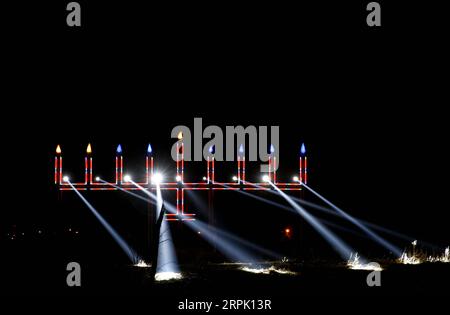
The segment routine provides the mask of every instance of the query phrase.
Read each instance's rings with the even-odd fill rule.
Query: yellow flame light
[[[177,136],[179,140],[182,140],[183,138],[183,133],[180,131]]]
[[[62,154],[60,153],[62,152],[59,144],[58,144],[56,149],[56,153],[58,154]]]
[[[86,153],[91,154],[92,152],[91,144],[89,143],[86,150]]]

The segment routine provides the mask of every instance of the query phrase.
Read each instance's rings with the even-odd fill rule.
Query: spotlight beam
[[[270,200],[241,190],[234,190],[234,192],[237,192],[244,195],[255,199],[265,203],[284,210],[297,214],[297,211],[296,211],[291,207],[286,206]],[[321,218],[317,220],[325,224],[325,225],[330,226],[341,231],[345,232],[361,237],[365,238],[369,238],[367,235],[359,233],[353,230],[343,227],[340,225],[325,219]]]
[[[218,248],[220,252],[224,254],[227,258],[234,262],[255,262],[259,260],[252,255],[246,250],[240,247],[237,243],[223,237],[218,237],[211,231],[209,226],[205,223],[197,219],[198,220],[192,221],[184,221],[186,225],[196,232],[200,232],[200,236],[210,244]]]
[[[249,248],[267,256],[275,259],[279,259],[283,256],[279,254],[270,250],[264,248],[244,239],[232,234],[225,231],[212,226],[210,226],[211,229],[222,237],[233,240]]]
[[[158,201],[158,199],[157,195],[154,194],[149,191],[148,190],[132,180],[128,181],[133,185],[138,188],[152,199],[152,200],[157,201]],[[156,186],[159,187],[159,185]]]
[[[137,194],[130,191],[124,189],[119,186],[115,185],[114,185],[103,180],[99,179],[99,181],[112,187],[117,188],[117,189],[122,191],[135,197],[143,201],[148,202],[152,204],[154,204],[154,201],[150,199],[143,197]]]
[[[384,239],[371,230],[361,223],[356,219],[329,201],[324,197],[311,188],[302,182],[302,186],[309,190],[312,193],[336,211],[343,217],[355,225],[363,231],[379,244],[393,253],[399,258],[402,254],[401,250]]]
[[[256,261],[256,259],[249,253],[240,247],[236,244],[224,238],[218,238],[210,231],[209,226],[197,219],[194,221],[182,221],[195,232],[200,232],[200,235],[209,243],[213,246],[215,246],[227,257],[232,260],[236,262],[251,261]],[[158,196],[150,192],[140,185],[131,180],[130,179],[130,183],[131,183],[148,195],[151,199],[157,200]],[[167,211],[171,213],[177,213],[176,208],[169,203],[165,202],[164,206]]]
[[[287,194],[282,191],[275,185],[270,181],[267,182],[294,208],[312,227],[318,231],[321,236],[332,245],[333,249],[340,255],[343,260],[347,260],[354,251],[347,244],[319,222],[315,217],[310,214],[302,207],[293,201]]]
[[[354,217],[356,219],[361,223],[373,229],[407,241],[410,242],[418,238],[417,237],[413,237],[387,228],[373,223],[365,220]],[[305,200],[294,196],[289,195],[290,198],[299,203],[303,205],[323,212],[337,217],[342,217],[335,211],[331,209]],[[422,244],[434,249],[439,249],[440,247],[433,244],[425,241],[421,241]],[[272,190],[264,190],[272,194],[277,194],[277,192]],[[253,184],[253,186],[261,188],[263,187],[259,185]]]
[[[226,238],[231,239],[245,246],[250,249],[254,250],[269,257],[273,258],[278,259],[283,256],[273,251],[269,250],[249,241],[239,237],[226,231],[213,226],[209,226],[217,233],[222,235],[221,236]],[[200,199],[196,198],[195,194],[189,191],[188,196],[196,203],[197,210],[201,210],[202,213],[207,213],[206,207]],[[286,206],[286,210],[295,211],[290,208]],[[221,185],[225,187],[230,187],[225,185]],[[241,192],[243,191],[235,190],[237,192]],[[255,195],[249,194],[251,197]],[[260,197],[255,196],[259,199]]]
[[[139,261],[139,257],[136,253],[126,242],[115,230],[97,211],[87,200],[79,191],[75,189],[75,188],[70,181],[66,182],[72,187],[75,192],[85,204],[98,220],[126,254],[133,264],[135,264]]]

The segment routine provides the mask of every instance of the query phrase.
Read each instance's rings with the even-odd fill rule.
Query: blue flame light
[[[213,145],[209,147],[209,153],[213,154],[215,151],[215,146]]]
[[[243,153],[244,152],[244,148],[242,143],[239,148],[239,153]]]
[[[147,153],[150,154],[152,153],[152,147],[150,143],[149,142],[147,149]]]
[[[271,144],[270,149],[270,153],[274,153],[275,151],[275,146],[274,148],[273,144]]]
[[[122,152],[122,148],[120,144],[117,146],[116,152],[117,154],[121,154]]]
[[[300,151],[300,152],[303,157],[306,153],[306,150],[305,145],[306,144],[302,143]]]

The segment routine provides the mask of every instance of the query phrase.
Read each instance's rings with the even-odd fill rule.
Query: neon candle
[[[150,168],[151,166],[151,175],[153,175],[153,164],[152,149],[151,144],[148,144],[147,150],[146,163],[146,184],[150,183],[149,182],[149,177],[150,179],[149,172],[149,155],[150,157],[151,163]]]
[[[91,145],[89,142],[86,150],[85,165],[85,186],[88,182],[88,160],[92,151]]]
[[[242,143],[239,148],[238,161],[238,183],[242,182],[241,181],[241,158],[243,161],[244,155],[244,148]]]
[[[303,178],[304,179],[306,185],[307,181],[307,159],[305,155],[306,153],[305,143],[302,143],[300,151],[300,182],[303,182]],[[302,157],[305,157],[304,161],[304,172],[302,172]],[[304,176],[301,175],[305,174],[304,175]]]
[[[276,156],[274,155],[275,149],[275,148],[271,143],[270,150],[270,156],[273,156],[273,180],[275,184],[276,182]]]
[[[60,145],[57,145],[56,152],[54,167],[55,169],[54,180],[56,185],[58,182],[58,165],[59,161],[62,157],[61,156],[61,150]]]

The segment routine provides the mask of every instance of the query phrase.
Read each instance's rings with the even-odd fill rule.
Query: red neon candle
[[[58,159],[55,155],[54,166],[54,183],[57,184],[58,172]]]
[[[181,189],[181,193],[180,191],[181,195],[181,214],[184,215],[184,189]]]
[[[243,162],[242,177],[242,178],[245,183],[245,178],[246,180],[245,175],[246,175],[245,164],[246,160],[244,156],[243,159],[242,164]]]
[[[269,162],[268,160],[269,164],[269,176],[270,180],[272,180],[272,176],[271,174],[272,168],[271,170],[272,163],[271,156],[269,156]]]
[[[179,190],[177,187],[176,192],[176,214],[174,215],[178,215],[179,211]]]
[[[145,183],[148,184],[149,174],[149,163],[148,156],[146,156],[145,169],[146,179]]]
[[[209,183],[210,177],[210,160],[208,155],[207,160],[207,183]]]
[[[181,146],[181,182],[185,181],[184,180],[184,145],[182,141]]]
[[[304,179],[306,185],[307,183],[307,173],[308,175],[307,168],[307,158],[305,155],[304,166]]]
[[[153,170],[154,166],[152,165],[154,165],[153,161],[153,157],[151,157],[150,162],[150,168],[151,176],[153,176]]]
[[[179,164],[180,164],[178,160],[179,160],[180,150],[178,146],[178,141],[177,144],[177,176],[180,175],[180,171],[179,168],[180,170]]]
[[[120,183],[122,183],[123,179],[123,156],[120,156]]]
[[[300,157],[299,160],[299,179],[300,183],[301,183],[303,179],[302,174],[302,157]]]
[[[60,156],[59,161],[59,165],[60,169],[59,174],[59,182],[61,185],[62,181],[62,156]]]
[[[92,184],[93,178],[93,161],[91,156],[90,158],[90,184]]]
[[[212,157],[212,181],[214,184],[215,180],[215,157]]]
[[[55,168],[54,171],[55,172],[54,177],[54,181],[56,185],[58,182],[58,167],[59,157],[60,157],[62,152],[61,149],[60,145],[58,144],[56,149],[56,153],[54,167]]]
[[[118,158],[116,155],[115,162],[115,172],[116,170],[115,178],[115,182],[117,186],[118,183],[119,176],[118,173],[119,175],[118,170]]]
[[[240,181],[241,177],[240,162],[240,158],[238,155],[237,160],[237,172],[238,184]]]
[[[85,157],[85,184],[87,184],[88,180],[88,159],[89,158]]]
[[[277,169],[277,164],[276,157],[274,157],[273,162],[274,164],[273,169],[274,167],[273,173],[274,179],[274,183],[278,182],[277,181],[276,173]]]

